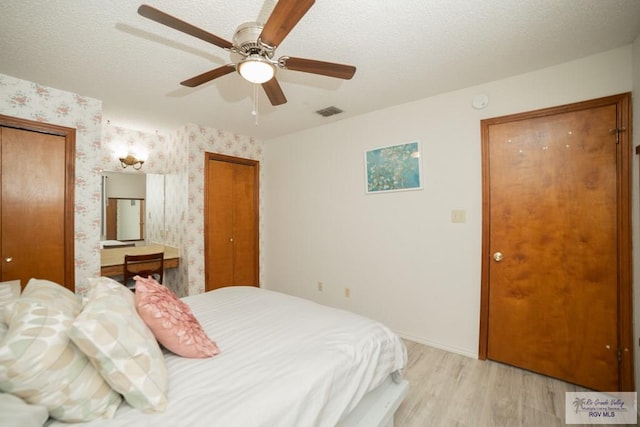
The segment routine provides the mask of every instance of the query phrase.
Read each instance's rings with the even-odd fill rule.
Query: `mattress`
[[[379,322],[342,310],[328,307],[300,298],[255,287],[228,287],[184,298],[207,333],[219,346],[221,353],[210,359],[186,359],[165,351],[165,357],[169,375],[169,405],[163,413],[145,414],[124,403],[120,406],[114,419],[96,421],[79,425],[102,426],[178,426],[271,427],[334,426],[356,407],[365,394],[384,382],[391,374],[397,381],[406,364],[406,349],[400,338]],[[64,425],[53,421],[52,426]]]

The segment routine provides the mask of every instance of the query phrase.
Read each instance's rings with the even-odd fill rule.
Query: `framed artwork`
[[[365,152],[366,193],[369,194],[398,191],[417,190],[422,189],[421,152],[420,142],[416,141],[398,145],[394,145],[378,148]]]

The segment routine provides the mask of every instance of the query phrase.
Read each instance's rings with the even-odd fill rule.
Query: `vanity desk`
[[[124,256],[127,254],[133,255],[148,254],[160,252],[164,252],[164,269],[175,268],[179,265],[179,249],[175,247],[167,246],[160,244],[153,244],[149,245],[132,247],[115,247],[100,250],[101,256],[101,276],[120,276],[123,274],[124,262]]]

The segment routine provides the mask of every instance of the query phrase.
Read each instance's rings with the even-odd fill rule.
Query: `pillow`
[[[20,284],[20,280],[13,280],[9,281],[0,282],[0,306],[5,302],[18,298],[20,295],[21,289]]]
[[[4,338],[8,330],[8,325],[5,319],[5,307],[9,306],[13,301],[19,297],[21,289],[19,280],[13,280],[11,281],[0,282],[0,343]]]
[[[1,318],[0,320],[0,345],[1,345],[8,332],[8,326]],[[1,306],[0,308],[1,310]]]
[[[63,286],[51,281],[33,278],[29,280],[20,297],[36,299],[47,305],[53,305],[60,308],[75,318],[82,309],[82,298]]]
[[[69,339],[68,333],[75,316],[64,309],[64,303],[59,307],[55,307],[56,301],[45,302],[23,296],[14,301],[7,336],[0,346],[0,391],[11,393],[23,399],[28,403],[45,406],[51,417],[64,421],[73,422],[87,421],[100,417],[111,418],[121,402],[121,396],[111,389],[90,362]]]
[[[152,333],[136,312],[133,293],[123,285],[107,277],[89,279],[88,299],[82,311],[73,323],[70,334],[72,340],[97,368],[102,376],[114,390],[120,393],[131,406],[146,412],[163,411],[167,404],[167,387],[168,377],[162,352]]]
[[[153,278],[146,279],[136,276],[135,304],[138,312],[144,321],[154,334],[157,340],[167,349],[180,356],[191,358],[205,358],[214,356],[219,353],[218,347],[207,335],[187,305],[165,286],[161,285]]]
[[[47,409],[43,406],[35,405],[30,405],[25,402],[16,396],[6,393],[0,393],[0,426],[7,426],[34,427],[42,427],[47,420],[49,416]]]
[[[5,308],[11,305],[11,303],[17,299],[20,295],[20,280],[10,280],[6,282],[0,282],[0,342],[6,333],[7,329],[7,322],[5,319]],[[7,319],[10,313],[7,313]]]

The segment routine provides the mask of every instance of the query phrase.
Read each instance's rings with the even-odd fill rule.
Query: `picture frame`
[[[422,178],[421,145],[418,140],[406,143],[381,147],[366,151],[364,155],[365,159],[365,189],[367,194],[375,194],[402,191],[419,190],[423,189]]]

